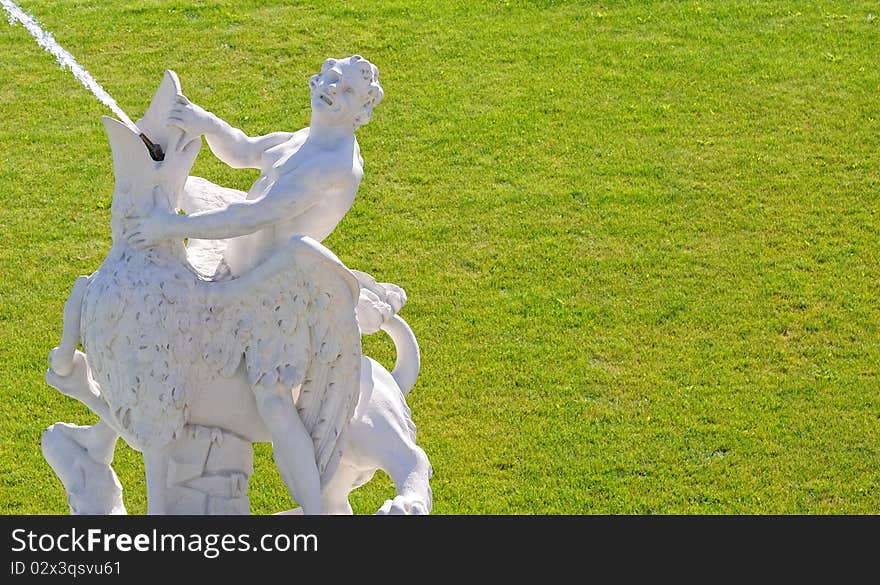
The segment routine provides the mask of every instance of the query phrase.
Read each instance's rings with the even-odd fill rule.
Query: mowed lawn
[[[878,513],[880,503],[880,4],[867,1],[819,5],[800,2],[443,2],[346,0],[322,2],[28,1],[21,3],[98,79],[134,120],[143,113],[166,68],[177,71],[187,96],[251,135],[308,126],[308,78],[326,58],[360,53],[378,65],[386,98],[358,134],[367,171],[354,208],[326,243],[348,265],[405,287],[411,299],[402,312],[420,339],[424,369],[409,398],[421,443],[433,463],[434,512],[443,514],[744,513]],[[100,117],[108,112],[19,27],[0,22],[0,512],[67,513],[64,490],[40,454],[40,432],[57,420],[89,425],[97,419],[83,407],[45,385],[46,355],[60,340],[63,303],[76,276],[97,270],[110,246],[111,158]],[[259,445],[251,492],[252,512],[269,513],[293,507],[265,445]],[[120,444],[115,462],[130,513],[145,513],[145,484],[139,454]],[[256,173],[225,168],[204,148],[193,174],[246,190]],[[373,513],[393,491],[382,475],[352,497],[356,512]],[[391,366],[394,354],[388,339],[367,338],[365,351]]]

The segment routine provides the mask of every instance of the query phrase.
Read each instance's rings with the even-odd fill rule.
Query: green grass
[[[23,3],[135,118],[142,114],[166,67],[178,72],[186,95],[252,135],[308,125],[307,79],[326,57],[361,53],[379,66],[386,98],[359,136],[367,171],[354,208],[326,243],[350,266],[404,286],[411,300],[403,312],[422,344],[423,374],[409,398],[422,445],[432,461],[436,513],[875,513],[880,511],[880,215],[880,66],[880,5],[862,0],[838,7],[797,2],[440,2],[399,1],[255,2],[112,2],[27,0]],[[54,421],[90,423],[95,417],[43,384],[46,356],[60,338],[62,306],[75,277],[96,270],[109,248],[110,152],[99,118],[107,112],[19,28],[0,23],[0,469],[0,512],[66,513],[63,489],[39,453],[40,432]],[[251,496],[253,513],[268,513],[291,507],[266,445],[260,445]],[[136,452],[120,446],[116,464],[130,513],[145,512],[143,469]],[[225,168],[204,150],[193,174],[245,189],[255,175]],[[384,476],[354,494],[355,511],[372,512],[392,491]],[[366,350],[388,364],[393,358],[388,340],[370,338]]]

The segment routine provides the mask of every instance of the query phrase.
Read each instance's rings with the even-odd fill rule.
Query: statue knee
[[[279,393],[263,390],[255,391],[256,402],[259,414],[270,429],[274,429],[286,424],[290,420],[291,414],[295,414],[295,407],[291,398],[287,399]]]

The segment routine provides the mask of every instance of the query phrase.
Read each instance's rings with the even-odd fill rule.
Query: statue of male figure
[[[168,121],[190,135],[204,135],[213,153],[232,168],[258,168],[261,172],[244,201],[233,203],[224,208],[185,215],[158,213],[132,222],[127,229],[127,237],[133,245],[146,247],[165,239],[178,238],[216,239],[231,238],[224,257],[233,275],[240,275],[261,262],[273,251],[296,235],[306,235],[320,242],[330,235],[352,205],[363,174],[363,162],[354,131],[370,120],[373,107],[383,99],[377,68],[364,58],[357,55],[344,59],[327,59],[319,73],[311,77],[311,125],[296,132],[278,132],[252,138],[180,95]]]

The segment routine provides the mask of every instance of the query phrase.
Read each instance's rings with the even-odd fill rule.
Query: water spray
[[[129,128],[139,136],[144,143],[153,161],[164,161],[164,153],[161,146],[152,142],[129,118],[116,102],[86,70],[76,61],[72,55],[57,43],[51,33],[44,31],[37,21],[25,12],[11,0],[0,0],[0,2],[7,13],[10,25],[19,21],[35,39],[37,43],[55,57],[62,69],[69,69],[73,75],[103,103],[109,107]]]

